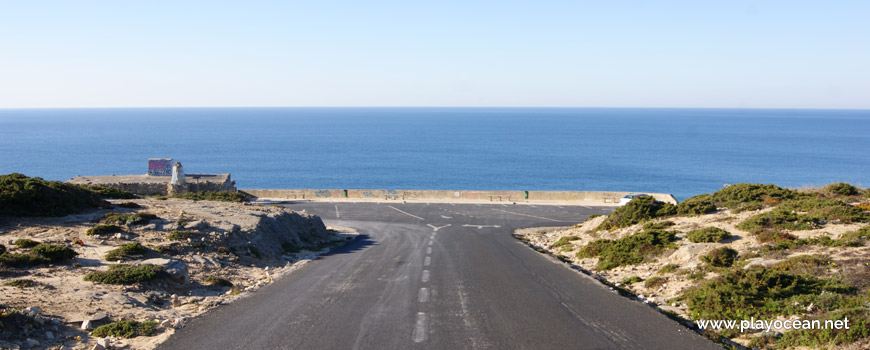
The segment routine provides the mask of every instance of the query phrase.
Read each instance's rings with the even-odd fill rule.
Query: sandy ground
[[[695,217],[672,217],[655,221],[673,221],[675,225],[666,229],[679,231],[676,249],[667,250],[661,254],[636,265],[618,267],[610,270],[601,271],[596,268],[598,258],[579,259],[575,255],[581,247],[597,239],[619,239],[642,231],[642,224],[610,231],[595,231],[596,227],[602,223],[606,217],[598,217],[572,227],[543,227],[518,230],[516,234],[525,237],[533,247],[561,257],[595,277],[605,280],[616,287],[622,287],[632,292],[638,301],[676,314],[689,320],[687,304],[671,300],[687,289],[715,277],[715,273],[708,273],[703,280],[690,280],[686,271],[691,271],[703,263],[700,258],[715,248],[728,246],[743,254],[760,245],[749,233],[739,230],[734,226],[748,218],[773,209],[769,208],[759,211],[750,211],[734,214],[728,209],[711,214]],[[870,247],[839,247],[809,246],[805,248],[789,250],[787,254],[781,254],[774,257],[750,259],[747,267],[755,264],[770,265],[797,255],[825,254],[834,260],[844,260],[870,256]],[[733,237],[721,243],[693,243],[683,238],[686,232],[708,226],[718,227],[731,233]],[[844,233],[854,231],[868,224],[829,224],[819,229],[789,232],[800,238],[827,236],[835,239]],[[652,277],[660,277],[666,280],[663,284],[648,289],[642,281],[623,286],[622,280],[634,276],[647,280]],[[580,238],[563,247],[553,247],[554,243],[564,236],[575,236]],[[665,273],[657,272],[668,264],[677,265],[677,270]],[[748,343],[748,338],[734,340],[740,343]]]
[[[32,307],[37,309],[34,327],[0,340],[0,349],[50,348],[91,349],[98,340],[81,328],[84,321],[90,320],[91,328],[117,320],[154,321],[160,324],[156,336],[125,339],[107,339],[112,348],[150,349],[170,336],[190,318],[242,297],[277,278],[298,268],[330,248],[315,252],[307,250],[286,254],[281,247],[282,241],[301,246],[330,242],[347,242],[357,234],[353,229],[324,226],[318,217],[297,213],[275,206],[198,201],[138,199],[131,201],[141,205],[141,209],[117,209],[113,212],[139,212],[155,214],[159,217],[145,225],[125,227],[123,233],[100,236],[88,236],[85,232],[96,224],[109,210],[57,218],[6,219],[0,223],[0,242],[11,252],[26,252],[12,244],[16,239],[27,238],[43,243],[53,243],[72,247],[79,255],[68,263],[30,268],[4,268],[0,273],[0,304],[7,309],[25,310]],[[106,253],[122,244],[136,241],[151,249],[146,255],[120,261],[126,264],[140,264],[149,259],[171,259],[173,266],[183,266],[189,278],[159,278],[154,282],[131,285],[111,285],[84,281],[83,276],[90,272],[107,270],[112,263],[104,259]],[[167,238],[168,232],[180,229],[194,233],[187,240],[173,241]],[[231,281],[234,287],[210,286],[203,281],[211,275]],[[7,286],[8,281],[26,279],[35,282],[35,286],[26,288]],[[152,249],[167,248],[162,255]]]

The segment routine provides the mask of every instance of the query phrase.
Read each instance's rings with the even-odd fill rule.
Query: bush
[[[155,334],[157,323],[153,321],[140,322],[129,320],[124,320],[101,326],[92,331],[91,335],[95,337],[107,337],[111,336],[116,337],[131,338],[139,336],[150,336]]]
[[[630,276],[632,277],[628,277],[622,280],[622,284],[625,285],[630,285],[639,282],[643,281],[643,279],[637,276]]]
[[[657,272],[657,274],[665,274],[673,272],[679,269],[679,265],[673,264],[668,264],[660,268]]]
[[[696,196],[687,199],[678,204],[676,210],[677,210],[677,214],[687,216],[696,216],[715,212],[717,208],[713,201],[713,196],[709,194],[704,194]]]
[[[731,237],[730,233],[722,229],[715,227],[706,227],[694,230],[687,232],[685,237],[689,240],[694,243],[717,243],[722,241]]]
[[[805,196],[794,190],[786,189],[770,184],[765,185],[759,184],[740,183],[726,187],[713,193],[710,198],[713,204],[719,207],[727,207],[733,209],[749,204],[759,205],[765,202],[773,204],[783,200],[799,198]]]
[[[804,214],[798,214],[786,209],[778,208],[774,210],[763,214],[754,216],[736,225],[737,228],[748,232],[758,233],[766,229],[785,230],[809,230],[815,228],[817,223],[814,219]]]
[[[215,286],[228,287],[232,287],[233,283],[223,278],[222,278],[215,276],[209,276],[203,280],[203,283],[207,285]]]
[[[721,247],[712,250],[711,252],[701,258],[701,260],[707,263],[711,266],[716,267],[728,267],[732,266],[738,255],[737,251],[731,248],[727,247]]]
[[[130,213],[126,214],[118,213],[106,213],[102,222],[108,224],[124,225],[128,226],[137,225],[147,224],[151,220],[159,218],[156,215],[147,213]]]
[[[82,187],[57,181],[47,181],[37,177],[29,177],[16,173],[6,175],[0,175],[0,216],[12,216],[16,217],[35,216],[62,216],[77,213],[102,207],[109,207],[109,203],[104,201],[99,194]]]
[[[813,198],[809,199],[784,201],[780,206],[783,210],[788,210],[800,212],[805,212],[808,217],[818,221],[823,221],[839,220],[847,223],[856,222],[870,222],[870,214],[841,200],[824,198]]]
[[[667,278],[659,277],[651,277],[645,281],[644,286],[651,289],[657,288],[663,286],[666,282],[667,284]]]
[[[131,256],[136,255],[140,256],[146,254],[148,250],[138,242],[133,242],[131,243],[123,244],[119,247],[115,249],[108,251],[106,255],[105,254],[105,259],[109,261],[116,261]]]
[[[162,269],[161,267],[153,265],[130,266],[130,265],[117,264],[110,266],[108,271],[88,273],[84,278],[85,281],[105,283],[106,284],[130,284],[138,282],[144,282],[155,278]]]
[[[573,245],[569,242],[573,241],[581,239],[580,238],[576,236],[565,236],[563,237],[562,237],[554,243],[553,242],[552,248],[556,248],[561,247],[563,252],[564,251],[568,251],[573,250]]]
[[[588,216],[587,216],[584,221],[585,222],[587,222],[599,217],[603,216],[605,215],[599,214],[593,214]]]
[[[104,185],[82,185],[82,187],[100,195],[101,197],[109,199],[133,199],[138,197],[130,192],[122,190],[118,188],[110,186]]]
[[[601,239],[591,242],[582,248],[577,254],[577,258],[582,258],[599,256],[598,268],[602,270],[606,270],[621,266],[637,264],[643,261],[645,257],[659,253],[668,247],[674,247],[672,242],[675,238],[675,232],[671,231],[649,230],[616,240]]]
[[[675,223],[671,221],[660,221],[662,222],[648,223],[643,225],[643,229],[646,230],[659,230],[667,228],[675,225]]]
[[[0,265],[12,267],[27,267],[41,265],[49,262],[48,259],[38,255],[30,253],[7,253],[0,254]]]
[[[13,246],[14,245],[20,248],[32,248],[38,245],[40,243],[34,240],[26,239],[21,238],[23,239],[18,239],[13,242]]]
[[[42,243],[43,244],[39,244],[31,249],[31,254],[35,254],[44,258],[52,262],[56,262],[68,259],[71,259],[78,255],[75,251],[68,247]]]
[[[167,237],[168,238],[166,239],[179,241],[180,240],[185,240],[192,236],[193,233],[189,231],[183,231],[173,230],[168,233]]]
[[[122,232],[121,226],[113,225],[109,225],[101,224],[86,230],[86,234],[90,236],[97,235],[111,234],[113,233]]]
[[[634,198],[623,206],[617,208],[602,224],[598,226],[597,230],[606,230],[630,226],[651,219],[673,215],[676,213],[676,206],[668,203],[657,201],[652,196],[640,196]]]
[[[847,183],[840,182],[840,183],[831,184],[824,187],[824,190],[829,193],[834,195],[845,196],[859,195],[859,190],[855,187]]]
[[[800,347],[819,348],[828,345],[832,346],[848,344],[870,336],[870,314],[866,308],[860,307],[832,312],[819,317],[813,318],[819,320],[821,325],[824,325],[826,320],[835,321],[849,319],[849,329],[825,329],[798,329],[787,332],[779,339],[776,340],[776,344],[784,348]]]
[[[189,192],[171,195],[174,198],[178,198],[192,200],[224,201],[227,202],[246,202],[251,199],[245,193],[241,192],[219,191],[206,191],[204,192]]]
[[[28,288],[33,287],[37,284],[34,281],[26,279],[17,279],[15,280],[9,281],[4,283],[5,287],[6,286],[21,288]]]

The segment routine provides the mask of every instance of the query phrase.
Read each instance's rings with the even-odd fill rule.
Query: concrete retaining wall
[[[259,198],[292,199],[328,199],[332,198],[396,200],[429,200],[438,201],[453,200],[457,201],[470,200],[523,202],[528,201],[566,201],[612,203],[618,202],[625,195],[636,192],[571,191],[459,191],[437,190],[372,190],[350,189],[346,190],[336,189],[241,189],[241,191]],[[675,204],[677,200],[671,194],[655,193],[648,193],[658,200]]]

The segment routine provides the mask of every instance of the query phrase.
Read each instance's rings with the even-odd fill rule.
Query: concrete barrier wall
[[[577,191],[464,191],[442,190],[374,190],[352,189],[345,190],[339,189],[242,189],[241,191],[258,198],[293,199],[327,199],[332,198],[398,200],[473,200],[522,202],[527,201],[567,201],[613,203],[628,194],[636,192]],[[677,200],[671,194],[655,193],[646,193],[661,201],[676,204]]]

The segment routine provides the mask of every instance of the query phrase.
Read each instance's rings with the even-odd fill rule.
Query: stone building
[[[236,191],[235,184],[229,173],[223,174],[185,174],[181,164],[168,158],[153,158],[148,160],[148,172],[144,175],[119,175],[97,176],[77,176],[67,181],[74,184],[97,185],[103,185],[115,187],[133,193],[141,195],[170,195],[176,193],[212,191]]]

